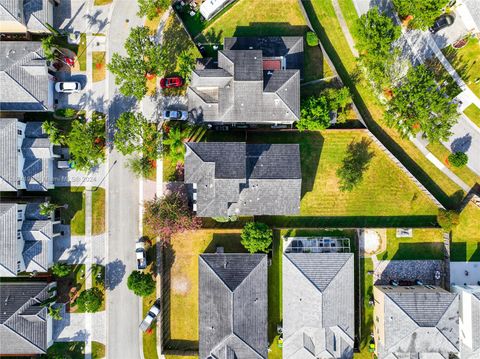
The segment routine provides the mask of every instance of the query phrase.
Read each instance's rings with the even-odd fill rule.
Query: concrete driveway
[[[102,343],[106,343],[106,315],[105,311],[94,313],[66,313],[64,308],[62,312],[62,320],[59,321],[53,320],[53,337],[54,341],[62,342],[81,341],[97,341]],[[87,316],[91,316],[92,328],[91,332],[85,330],[86,326]]]
[[[58,108],[66,108],[68,107],[76,109],[83,109],[85,106],[87,100],[87,96],[85,90],[87,83],[87,77],[85,73],[73,73],[61,71],[57,71],[55,75],[57,82],[79,82],[81,85],[81,91],[74,93],[60,93],[55,90],[55,102]]]
[[[65,30],[70,32],[77,31],[84,33],[101,33],[105,31],[108,24],[108,18],[109,6],[93,6],[93,0],[62,0],[59,5],[54,8],[54,27],[60,30]]]
[[[61,261],[70,264],[86,263],[88,253],[95,253],[94,257],[91,262],[93,263],[105,265],[105,234],[96,235],[92,236],[90,240],[86,240],[85,236],[71,236],[68,234],[54,239],[54,261]]]

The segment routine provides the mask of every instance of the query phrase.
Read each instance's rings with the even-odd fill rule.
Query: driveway
[[[54,341],[62,342],[79,341],[97,341],[102,343],[106,343],[106,334],[105,322],[106,312],[88,313],[66,313],[64,308],[61,314],[63,319],[59,321],[53,320],[53,337]],[[86,330],[86,326],[87,316],[91,316],[92,328],[91,332]]]
[[[109,6],[93,6],[93,0],[62,0],[59,5],[54,8],[54,27],[60,30],[65,30],[70,32],[77,31],[84,33],[101,33],[105,31],[108,24],[108,18]]]
[[[419,280],[426,284],[437,285],[441,285],[442,279],[438,280],[435,279],[435,272],[438,271],[443,274],[443,261],[439,260],[395,260],[391,261],[380,261],[374,272],[374,283],[379,285],[384,284],[388,284],[392,280],[407,280],[412,281]]]
[[[105,265],[105,234],[95,235],[91,237],[91,240],[86,240],[85,236],[71,236],[67,234],[63,236],[55,238],[53,243],[54,253],[53,252],[54,261],[64,261],[69,264],[74,264],[85,263],[88,252],[95,254],[91,262],[93,263]]]
[[[85,90],[87,83],[87,78],[86,73],[73,73],[61,71],[57,71],[55,75],[57,82],[79,82],[81,85],[81,91],[74,93],[60,93],[55,91],[55,102],[58,108],[65,108],[70,107],[79,110],[84,108],[87,100],[87,96]]]

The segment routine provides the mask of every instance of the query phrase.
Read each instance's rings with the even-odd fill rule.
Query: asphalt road
[[[139,237],[139,182],[125,166],[126,158],[113,149],[110,153],[108,159],[109,170],[107,203],[108,215],[107,262],[106,271],[108,291],[107,298],[107,354],[109,358],[119,358],[132,359],[144,357],[140,354],[139,337],[140,299],[128,290],[126,283],[128,276],[135,267],[134,244]],[[136,0],[115,0],[113,4],[114,8],[111,14],[107,42],[107,57],[109,62],[113,53],[125,54],[123,45],[132,27],[143,25],[143,20],[136,16],[138,6]],[[110,136],[114,126],[115,119],[123,112],[136,106],[136,101],[125,97],[119,94],[115,84],[113,75],[107,75],[108,87],[107,94],[109,102],[108,125]]]

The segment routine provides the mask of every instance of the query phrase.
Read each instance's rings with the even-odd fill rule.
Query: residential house
[[[344,359],[353,357],[353,352],[355,329],[354,322],[355,318],[354,309],[355,305],[354,294],[354,255],[350,253],[324,253],[318,252],[304,253],[284,252],[283,257],[282,271],[283,299],[283,359],[340,358]]]
[[[43,50],[40,42],[20,41],[0,41],[0,111],[5,112],[30,112],[53,111],[54,101],[54,76],[50,75],[48,71],[49,64],[45,58]]]
[[[53,25],[53,9],[56,4],[54,0],[0,0],[0,33],[49,33],[51,32],[47,25]]]
[[[0,301],[2,309],[0,313],[0,355],[13,356],[32,356],[46,353],[49,346],[53,344],[52,334],[53,330],[52,318],[48,314],[48,310],[47,306],[43,305],[50,298],[55,295],[55,291],[56,283],[36,282],[27,281],[25,282],[4,282],[0,283]]]
[[[459,330],[460,334],[460,351],[462,359],[476,359],[480,358],[480,284],[475,285],[452,285],[452,292],[459,294],[460,300]]]
[[[248,359],[266,359],[268,354],[267,319],[268,311],[267,258],[266,254],[203,254],[199,256],[199,359],[225,358]]]
[[[47,272],[49,268],[53,263],[53,241],[55,237],[61,234],[61,230],[59,226],[60,222],[48,217],[40,215],[38,203],[21,204],[15,203],[0,203],[0,277],[13,277],[22,272]]]
[[[218,142],[196,143],[186,143],[185,168],[185,181],[188,185],[189,196],[198,217],[224,217],[238,215],[289,215],[298,214],[300,210],[301,186],[300,152],[298,144],[251,144],[227,142]]]
[[[192,73],[191,82],[187,91],[188,107],[193,119],[198,122],[241,124],[292,124],[300,118],[300,84],[301,70],[303,66],[303,37],[263,37],[261,38],[224,38],[224,48],[218,52],[218,62],[215,66],[214,61],[209,61],[207,67],[202,63]]]
[[[58,156],[53,153],[53,146],[47,136],[42,130],[42,122],[33,122],[23,123],[16,119],[0,119],[0,126],[0,191],[16,191],[22,189],[29,191],[46,191],[54,188],[54,176],[53,174],[54,158]]]
[[[374,309],[374,316],[376,352],[378,359],[410,358],[414,355],[420,358],[429,357],[449,359],[452,354],[458,355],[460,347],[459,338],[459,296],[436,286],[426,285],[403,286],[375,285],[373,293],[375,302]]]

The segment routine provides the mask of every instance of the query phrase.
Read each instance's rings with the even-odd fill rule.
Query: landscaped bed
[[[85,264],[78,264],[76,265],[70,265],[71,271],[67,277],[57,278],[57,299],[59,303],[67,303],[66,310],[74,312],[76,311],[74,304],[75,299],[78,297],[79,293],[85,289]]]
[[[61,188],[59,187],[49,191],[47,195],[51,197],[51,202],[60,206],[68,205],[68,208],[61,208],[60,211],[61,218],[65,224],[69,224],[72,235],[85,235],[85,201],[83,193],[85,187],[75,187]]]

